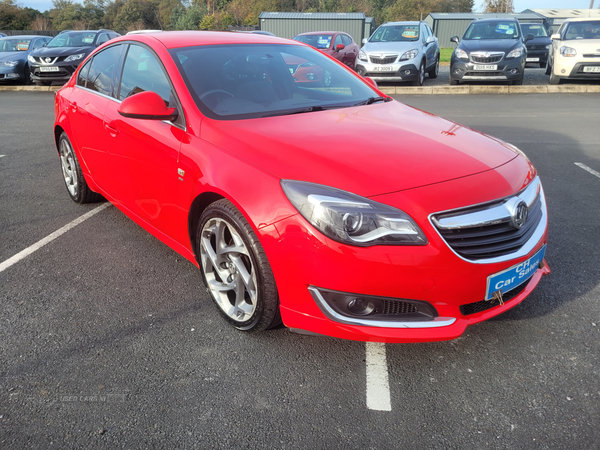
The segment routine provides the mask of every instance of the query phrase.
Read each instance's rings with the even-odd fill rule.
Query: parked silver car
[[[440,50],[437,38],[433,34],[429,25],[425,22],[411,21],[413,22],[389,22],[382,25],[367,39],[363,40],[364,45],[360,51],[355,70],[361,75],[370,77],[378,81],[392,81],[411,82],[417,86],[422,86],[426,72],[432,78],[436,78],[439,71]]]

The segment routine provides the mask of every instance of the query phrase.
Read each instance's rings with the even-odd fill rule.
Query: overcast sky
[[[590,0],[514,0],[515,11],[520,12],[526,9],[550,9],[555,8],[584,9],[588,9],[590,5]],[[38,10],[42,12],[51,9],[53,6],[51,0],[21,0],[17,3],[22,6],[27,6]],[[482,10],[484,2],[481,0],[475,0],[476,9],[478,12]],[[600,0],[594,0],[594,7],[597,8],[600,4]]]

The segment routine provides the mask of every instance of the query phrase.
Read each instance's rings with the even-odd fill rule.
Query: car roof
[[[581,17],[579,18],[569,18],[564,21],[567,22],[590,22],[588,21],[600,22],[600,18],[585,18]]]
[[[382,24],[381,26],[386,26],[405,25],[417,25],[421,23],[423,23],[419,21],[401,21],[397,22],[387,22]]]
[[[262,34],[252,33],[233,33],[225,31],[168,31],[154,33],[136,34],[119,37],[110,41],[112,43],[126,40],[133,41],[137,41],[149,44],[155,41],[162,43],[167,49],[205,45],[236,44],[272,44],[305,45],[290,39],[286,39]]]
[[[51,39],[52,37],[53,36],[37,35],[12,35],[14,36],[9,36],[1,37],[0,39],[26,39],[43,38],[47,38]]]
[[[310,31],[312,32],[307,32],[298,34],[297,36],[312,35],[326,35],[330,34],[332,35],[337,33],[341,33],[345,34],[347,33],[336,31]]]

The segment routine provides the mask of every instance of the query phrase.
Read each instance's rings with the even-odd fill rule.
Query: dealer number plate
[[[391,66],[375,66],[373,70],[375,72],[393,72],[394,70],[395,69]]]
[[[600,66],[586,66],[583,68],[583,72],[588,73],[600,73]]]
[[[40,67],[40,69],[41,72],[57,72],[60,70],[59,67],[53,66],[44,66]]]
[[[474,66],[474,70],[485,71],[496,71],[498,67],[497,65],[489,65],[475,64]]]
[[[539,58],[526,58],[526,62],[539,62]]]
[[[518,286],[532,277],[535,272],[538,268],[544,257],[546,246],[543,246],[537,253],[527,260],[510,268],[496,274],[489,276],[487,282],[486,295],[485,299],[489,300],[494,297],[494,292],[499,291],[503,293],[507,292]]]

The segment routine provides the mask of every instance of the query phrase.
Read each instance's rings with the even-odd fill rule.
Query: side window
[[[101,33],[97,40],[96,46],[100,46],[102,44],[106,42],[110,39],[107,33]]]
[[[347,46],[352,44],[352,40],[349,36],[345,35],[342,35],[342,39],[344,44]]]
[[[338,45],[339,44],[343,44],[342,37],[342,35],[338,34],[334,42],[334,44],[333,48],[336,49]]]
[[[125,61],[119,92],[119,99],[123,100],[128,97],[135,94],[146,91],[153,91],[160,95],[167,104],[169,102],[171,93],[171,86],[157,58],[147,48],[137,45],[130,45]]]
[[[79,86],[85,87],[85,83],[87,78],[87,74],[89,70],[89,68],[91,64],[91,60],[90,60],[79,70],[77,78],[77,83],[75,83]]]
[[[88,74],[85,86],[87,88],[109,96],[112,94],[112,81],[115,69],[119,61],[120,54],[122,49],[122,45],[117,45],[108,48],[98,53],[93,57]]]
[[[429,37],[427,28],[424,26],[422,26],[421,29],[422,38],[422,42],[424,43],[426,42],[428,37]]]
[[[43,44],[46,42],[42,39],[37,39],[33,44],[32,49],[37,49],[43,47]]]
[[[428,35],[429,36],[433,36],[433,33],[429,25],[427,24],[426,23],[425,27],[427,31]]]

